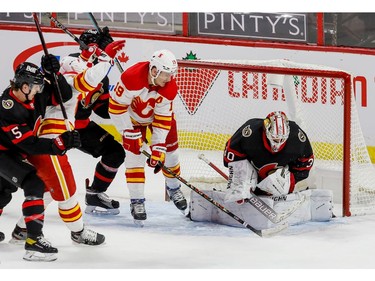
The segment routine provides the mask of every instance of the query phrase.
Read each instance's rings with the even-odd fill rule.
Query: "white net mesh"
[[[248,119],[265,117],[270,111],[283,110],[290,119],[296,121],[307,133],[314,150],[315,162],[308,185],[336,190],[336,196],[342,200],[343,172],[344,114],[345,87],[352,87],[342,77],[343,71],[323,66],[299,64],[284,60],[264,61],[210,61],[199,61],[200,67],[191,62],[185,67],[181,61],[176,79],[179,87],[179,98],[176,98],[174,105],[179,132],[180,147],[184,152],[181,162],[182,176],[191,181],[217,181],[221,178],[214,170],[197,157],[201,152],[222,170],[227,172],[222,163],[223,149],[228,138]],[[359,122],[354,96],[350,94],[350,114],[351,120],[350,171],[350,209],[351,215],[355,215],[375,212],[375,173],[368,154]],[[335,180],[325,176],[326,170],[336,174]]]

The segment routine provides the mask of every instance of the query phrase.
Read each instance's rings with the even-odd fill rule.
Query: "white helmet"
[[[177,74],[177,70],[178,66],[177,61],[173,53],[168,50],[159,50],[155,52],[154,52],[150,60],[149,69],[150,74],[153,67],[156,67],[157,71],[157,72],[156,76],[152,76],[154,81],[159,75],[161,71],[169,73],[173,75]]]
[[[285,113],[281,111],[274,111],[267,115],[266,119],[264,121],[264,128],[267,138],[269,141],[271,148],[273,152],[278,152],[289,137],[290,129],[289,122],[287,117]]]

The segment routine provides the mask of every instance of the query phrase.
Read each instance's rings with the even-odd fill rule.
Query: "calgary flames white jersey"
[[[100,62],[95,65],[82,59],[78,54],[74,55],[70,55],[63,58],[60,63],[61,65],[60,72],[65,78],[67,82],[71,85],[73,93],[73,97],[68,101],[64,103],[64,105],[71,128],[74,129],[74,118],[76,105],[78,101],[90,96],[90,93],[95,92],[102,79],[108,74],[112,66],[111,62]],[[45,117],[40,125],[39,136],[50,138],[53,138],[66,131],[66,126],[60,106],[48,106],[46,110]]]
[[[121,76],[113,92],[110,93],[109,113],[118,131],[123,134],[125,130],[134,129],[134,126],[152,126],[152,143],[164,143],[167,136],[170,130],[173,116],[173,111],[172,107],[174,98],[176,97],[178,88],[174,78],[163,87],[149,85],[148,80],[149,66],[149,62],[140,62],[127,69]]]

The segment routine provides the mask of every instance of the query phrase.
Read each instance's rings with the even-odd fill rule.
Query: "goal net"
[[[229,137],[248,119],[266,117],[269,112],[276,110],[283,110],[290,120],[296,121],[307,134],[313,147],[315,162],[309,178],[306,184],[312,188],[333,189],[334,197],[342,203],[343,216],[375,213],[375,171],[371,163],[359,122],[353,91],[351,75],[343,71],[323,66],[296,63],[284,60],[260,61],[226,61],[220,60],[200,61],[179,61],[179,70],[176,78],[179,89],[179,97],[175,99],[174,105],[179,135],[179,146],[184,155],[180,158],[182,176],[189,181],[216,182],[224,181],[221,176],[197,157],[202,154],[226,173],[227,169],[223,165],[222,157],[225,144]]]

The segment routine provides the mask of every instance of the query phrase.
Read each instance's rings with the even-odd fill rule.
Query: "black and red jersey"
[[[295,183],[307,178],[314,162],[314,156],[312,148],[306,133],[293,121],[289,121],[290,133],[285,145],[281,150],[275,153],[271,149],[267,138],[263,128],[263,123],[264,119],[250,119],[240,127],[228,141],[225,148],[224,155],[224,165],[228,168],[228,163],[234,161],[238,161],[246,159],[255,167],[258,172],[258,179],[259,181],[267,177],[270,172],[287,165],[289,166],[289,171],[294,174]]]
[[[6,88],[0,98],[0,151],[10,151],[18,153],[22,155],[45,154],[56,154],[52,149],[52,139],[40,138],[36,137],[36,130],[39,120],[44,117],[45,111],[47,105],[57,105],[60,97],[56,97],[55,91],[53,86],[46,82],[43,92],[36,94],[33,100],[26,103],[19,100],[13,93],[10,87]],[[72,98],[72,91],[69,85],[63,76],[58,75],[58,82],[63,102]]]

